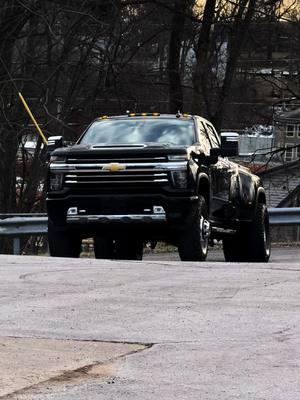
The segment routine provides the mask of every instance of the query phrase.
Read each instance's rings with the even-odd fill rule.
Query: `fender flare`
[[[258,186],[256,192],[256,198],[255,205],[260,204],[258,203],[266,204],[266,197],[265,188],[264,190],[263,186]]]
[[[210,200],[211,196],[210,189],[210,181],[209,177],[206,173],[202,172],[201,171],[197,177],[196,188],[196,195],[203,195],[203,196],[205,199],[208,209],[210,209]]]

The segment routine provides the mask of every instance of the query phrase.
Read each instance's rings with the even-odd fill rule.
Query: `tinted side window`
[[[213,148],[217,148],[220,147],[220,141],[219,137],[217,133],[212,125],[206,123],[205,125],[208,133],[209,139]]]
[[[209,142],[208,136],[203,124],[202,123],[198,118],[197,120],[197,124],[199,139],[200,145],[201,143],[201,147],[206,155],[209,155],[211,147],[210,140]]]

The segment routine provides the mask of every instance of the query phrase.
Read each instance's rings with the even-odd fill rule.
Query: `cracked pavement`
[[[291,260],[285,255],[284,261],[265,264],[231,264],[222,262],[186,263],[168,260],[158,261],[149,259],[142,262],[117,261],[86,259],[61,259],[36,257],[0,256],[0,348],[1,352],[0,371],[0,398],[21,400],[114,399],[247,399],[300,399],[299,369],[300,365],[300,293],[299,289],[300,273],[299,259],[293,250]]]

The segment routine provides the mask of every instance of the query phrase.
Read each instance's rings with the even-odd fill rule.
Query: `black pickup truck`
[[[49,249],[52,256],[79,257],[82,238],[94,238],[95,258],[142,259],[144,242],[164,241],[176,245],[182,261],[202,261],[206,259],[209,245],[213,245],[216,240],[222,240],[225,259],[231,261],[268,262],[270,254],[269,220],[266,205],[266,195],[260,179],[246,168],[231,161],[226,157],[238,155],[238,135],[233,133],[218,134],[210,122],[198,116],[179,113],[175,115],[153,113],[129,114],[120,116],[108,117],[104,116],[93,121],[74,145],[64,147],[62,137],[50,137],[48,146],[50,156],[47,183],[47,206],[49,221],[48,229]]]

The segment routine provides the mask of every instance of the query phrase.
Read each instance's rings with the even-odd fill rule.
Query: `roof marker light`
[[[152,113],[142,112],[144,113],[129,113],[128,116],[131,117],[139,117],[143,116],[141,117],[154,116],[160,116],[160,113],[156,112]]]

